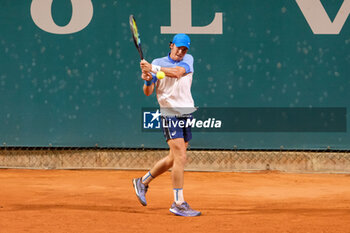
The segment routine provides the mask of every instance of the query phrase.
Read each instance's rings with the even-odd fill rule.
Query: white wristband
[[[161,66],[155,65],[152,64],[152,72],[155,73],[156,73],[161,70]]]

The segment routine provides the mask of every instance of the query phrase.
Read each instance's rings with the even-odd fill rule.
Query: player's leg
[[[142,178],[142,183],[146,185],[148,185],[153,179],[167,171],[171,168],[173,167],[174,158],[170,148],[168,156],[165,157],[158,161],[157,162],[152,168],[150,171],[145,174]],[[188,144],[188,142],[185,142],[185,147],[187,150]]]
[[[160,160],[154,165],[150,171],[153,177],[152,179],[143,179],[143,183],[145,184],[149,184],[150,181],[154,178],[162,174],[170,169],[173,165],[174,158],[173,157],[172,152],[170,149],[168,156],[165,157]],[[147,176],[146,177],[144,176],[143,178],[146,178]]]
[[[143,176],[142,182],[147,185],[149,184],[151,180],[158,176],[162,174],[173,166],[174,158],[171,148],[170,148],[168,156],[158,161],[152,168],[148,173]],[[180,132],[181,130],[180,128],[174,127],[169,124],[169,121],[174,121],[177,119],[174,117],[169,117],[163,116],[161,117],[162,123],[162,128],[165,139],[166,138],[167,142],[172,139],[173,136],[177,137],[180,135],[176,135],[176,132]]]
[[[135,191],[136,194],[141,204],[145,206],[147,205],[147,202],[145,196],[148,189],[148,186],[151,181],[155,178],[171,168],[173,164],[173,157],[170,149],[168,156],[160,160],[155,164],[151,170],[146,173],[143,177],[133,179],[133,184]]]
[[[174,158],[170,149],[169,152],[168,156],[165,157],[158,161],[157,162],[152,168],[152,169],[143,176],[141,180],[142,183],[147,186],[153,179],[167,171],[171,168],[173,167]],[[185,146],[187,150],[188,144],[188,142],[185,142]]]
[[[174,161],[173,160],[172,175],[172,180],[173,188],[176,189],[182,189],[183,187],[184,179],[184,168],[187,160],[186,153],[186,146],[185,142],[183,138],[176,138],[174,139],[168,140],[168,144],[173,155]]]
[[[201,212],[192,209],[184,199],[183,193],[184,175],[184,168],[187,161],[187,153],[186,153],[188,146],[188,142],[192,139],[191,129],[190,127],[182,129],[182,137],[177,140],[172,140],[168,141],[169,146],[173,154],[174,160],[172,171],[172,175],[174,198],[174,202],[169,210],[176,215],[189,217],[201,215]]]
[[[172,179],[174,195],[174,202],[169,210],[176,215],[190,217],[195,216],[200,216],[201,212],[192,209],[184,199],[183,193],[184,175],[184,169],[187,159],[186,151],[188,144],[183,138],[176,138],[178,139],[169,140],[168,143],[171,150],[173,154],[174,160],[172,171]]]
[[[148,185],[153,179],[167,171],[171,168],[173,167],[174,158],[170,148],[168,156],[165,157],[158,161],[157,162],[148,173],[145,174],[142,178],[142,183],[146,185]],[[185,146],[187,150],[188,144],[188,142],[185,142]]]
[[[148,185],[153,179],[166,171],[172,167],[173,163],[173,155],[170,149],[168,156],[160,160],[155,164],[151,170],[146,173],[143,177],[133,179],[133,184],[135,191],[137,197],[142,205],[146,206],[147,204],[146,200],[145,195],[148,189]],[[162,127],[165,138],[168,140],[170,139],[169,128],[167,127]],[[162,126],[167,125],[167,123],[168,119],[166,117],[162,117]]]

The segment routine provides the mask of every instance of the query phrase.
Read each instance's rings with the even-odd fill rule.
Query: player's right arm
[[[144,80],[145,80],[145,82],[143,86],[143,91],[146,96],[150,96],[153,93],[154,89],[154,85],[155,85],[153,81],[153,77],[151,73],[146,72],[142,72],[141,78]]]

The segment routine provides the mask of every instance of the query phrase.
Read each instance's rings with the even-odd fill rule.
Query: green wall
[[[138,22],[145,56],[147,60],[166,55],[173,34],[161,34],[161,26],[171,26],[171,0],[142,1],[138,0],[112,0],[92,1],[93,15],[87,26],[78,32],[67,34],[54,34],[41,29],[34,21],[31,12],[31,1],[11,0],[0,0],[0,143],[9,146],[58,146],[89,147],[97,145],[104,147],[141,147],[162,148],[167,146],[161,133],[146,133],[141,131],[141,108],[146,107],[157,107],[156,96],[147,97],[143,95],[140,75],[138,55],[130,36],[128,16],[134,14]],[[205,26],[213,21],[215,12],[222,12],[222,34],[189,34],[192,40],[191,54],[195,57],[192,92],[197,107],[350,107],[350,19],[346,20],[339,34],[315,34],[295,0],[232,0],[192,0],[192,26]],[[253,132],[211,133],[195,132],[191,142],[192,148],[216,148],[229,149],[235,146],[240,149],[279,149],[282,145],[287,149],[324,149],[329,146],[334,149],[350,149],[350,136],[349,132],[331,133],[271,133]],[[62,27],[69,24],[72,16],[73,8],[70,0],[53,0],[52,16],[55,23]],[[321,0],[322,5],[333,22],[343,1]]]

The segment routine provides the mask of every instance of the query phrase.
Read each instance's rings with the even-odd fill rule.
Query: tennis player
[[[141,204],[146,206],[147,202],[145,196],[151,181],[158,176],[172,168],[171,174],[174,197],[174,202],[169,210],[176,215],[189,217],[194,216],[198,216],[202,213],[192,209],[187,202],[185,202],[183,191],[184,179],[184,169],[187,158],[186,153],[188,144],[192,137],[191,128],[185,124],[174,124],[174,122],[186,121],[188,118],[192,119],[191,113],[195,110],[194,103],[191,93],[192,76],[194,72],[193,67],[193,57],[186,52],[190,49],[190,38],[185,34],[176,34],[170,44],[170,52],[167,56],[153,60],[152,65],[143,59],[140,63],[140,67],[142,71],[141,77],[145,82],[143,88],[144,94],[147,96],[151,95],[156,88],[157,99],[161,109],[161,115],[163,132],[170,149],[169,154],[164,158],[158,161],[151,170],[146,173],[143,177],[133,179],[133,185],[137,196]],[[165,74],[165,78],[158,80],[155,73],[162,70]]]

